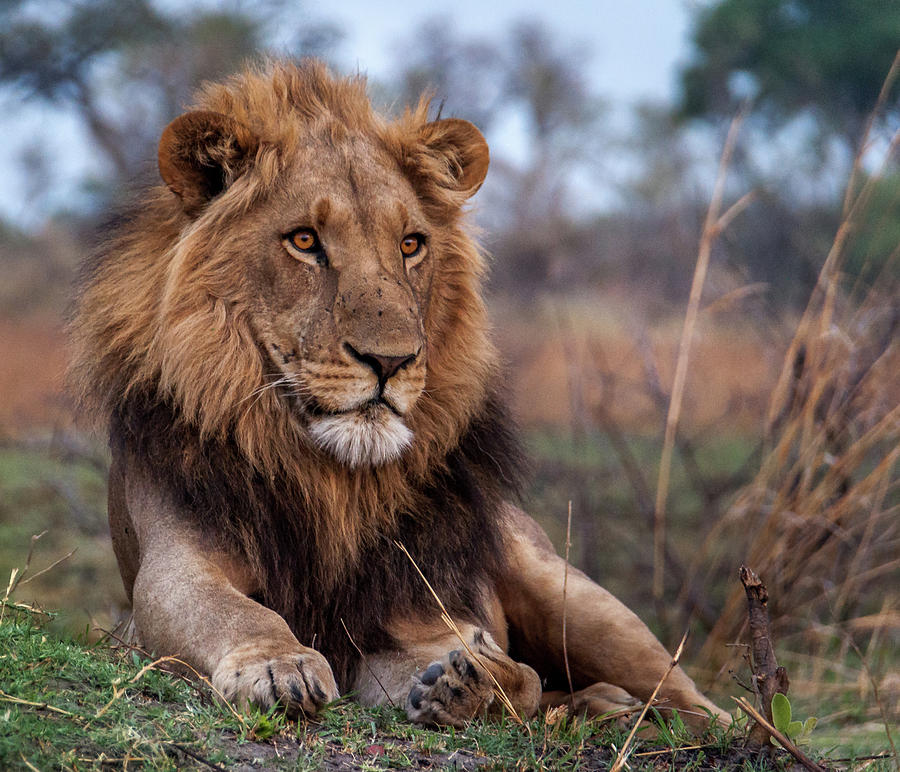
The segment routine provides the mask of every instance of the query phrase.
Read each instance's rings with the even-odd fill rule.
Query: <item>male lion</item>
[[[202,90],[195,109],[174,120],[162,133],[158,160],[162,181],[132,210],[85,274],[72,327],[75,347],[72,375],[85,405],[108,427],[112,452],[108,508],[113,544],[139,633],[148,647],[192,662],[230,700],[311,712],[348,691],[364,704],[402,703],[413,721],[457,726],[496,705],[494,678],[521,714],[569,699],[562,636],[564,565],[537,524],[513,505],[519,467],[517,448],[497,393],[498,369],[480,292],[485,260],[467,231],[461,208],[486,177],[489,148],[474,125],[459,119],[427,120],[427,100],[392,123],[372,113],[361,78],[335,79],[317,62],[271,65]],[[666,651],[635,615],[582,573],[569,570],[567,648],[576,709],[597,713],[649,695],[671,661]],[[660,695],[701,726],[718,711],[676,667]],[[466,638],[466,648],[447,627],[417,565]]]

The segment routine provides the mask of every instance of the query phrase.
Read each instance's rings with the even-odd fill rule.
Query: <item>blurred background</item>
[[[571,560],[637,610],[671,647],[691,627],[690,669],[721,701],[740,690],[744,609],[737,568],[746,560],[768,583],[780,661],[788,666],[801,713],[820,716],[819,743],[864,748],[883,748],[900,702],[900,491],[897,469],[900,452],[900,171],[898,167],[900,4],[886,0],[653,0],[535,3],[458,0],[454,4],[342,1],[327,13],[311,3],[142,0],[6,0],[0,4],[0,270],[0,574],[24,564],[36,533],[31,573],[76,550],[52,570],[19,587],[18,597],[60,611],[56,625],[90,634],[115,624],[125,605],[105,522],[105,444],[76,426],[62,383],[66,357],[64,321],[74,275],[116,203],[155,178],[156,143],[163,127],[189,104],[194,87],[264,55],[321,56],[340,72],[366,74],[374,103],[391,113],[431,88],[444,114],[474,120],[492,144],[492,167],[472,212],[493,259],[488,298],[497,337],[508,363],[513,402],[534,462],[527,504],[563,552],[571,501]],[[720,158],[733,117],[744,115],[722,168]],[[690,295],[698,313],[684,334]],[[722,203],[709,214],[717,178]]]

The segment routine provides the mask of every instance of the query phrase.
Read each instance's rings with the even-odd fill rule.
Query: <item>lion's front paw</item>
[[[466,651],[454,650],[441,661],[432,662],[425,670],[413,677],[413,683],[406,701],[406,710],[410,719],[418,723],[429,725],[448,725],[461,728],[477,714],[484,711],[493,700],[493,690],[490,676]]]
[[[242,706],[251,703],[267,709],[279,703],[291,717],[301,712],[313,713],[327,703],[337,699],[340,695],[328,661],[317,651],[307,648],[292,652],[274,654],[255,644],[250,644],[231,651],[219,664],[212,676],[212,684],[227,700]]]

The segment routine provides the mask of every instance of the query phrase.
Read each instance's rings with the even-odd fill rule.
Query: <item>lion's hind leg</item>
[[[512,649],[543,676],[551,679],[554,688],[562,687],[567,662],[576,694],[597,684],[612,684],[642,700],[648,700],[662,680],[658,695],[667,708],[676,708],[693,731],[704,732],[709,726],[708,712],[726,725],[730,718],[699,692],[694,683],[680,667],[669,670],[671,656],[642,621],[618,600],[580,571],[565,564],[536,522],[519,510],[510,507],[506,524],[506,542],[509,548],[509,569],[497,586],[509,628]],[[563,619],[567,609],[566,647],[563,646]]]
[[[567,706],[576,714],[583,714],[591,717],[626,711],[631,712],[640,706],[641,702],[622,688],[606,683],[599,682],[573,693],[565,691],[547,691],[542,694],[541,701],[541,709],[545,710],[559,706]]]

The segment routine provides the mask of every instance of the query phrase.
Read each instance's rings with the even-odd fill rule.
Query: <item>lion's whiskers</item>
[[[255,397],[256,397],[255,403],[265,391],[272,389],[284,384],[292,382],[288,375],[283,375],[274,381],[264,384],[254,389],[247,395],[238,402],[239,405]]]

